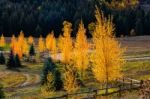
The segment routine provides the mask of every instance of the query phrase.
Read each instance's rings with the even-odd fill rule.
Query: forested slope
[[[122,9],[111,8],[101,2],[102,0],[0,0],[0,34],[3,34],[2,33],[6,36],[11,36],[13,33],[17,35],[22,30],[24,31],[26,36],[31,35],[35,36],[39,36],[41,34],[44,36],[51,31],[54,30],[55,34],[55,36],[58,36],[62,31],[62,24],[64,20],[66,20],[72,22],[73,26],[73,31],[72,36],[75,36],[76,32],[76,30],[81,19],[82,19],[84,23],[86,28],[88,28],[88,24],[95,21],[94,15],[95,5],[99,5],[97,6],[102,9],[106,15],[111,14],[114,16],[114,22],[116,26],[116,34],[117,36],[124,35],[131,35],[129,34],[137,35],[141,35],[150,34],[149,32],[150,24],[150,12],[148,11],[144,11],[140,5],[141,2],[135,6],[133,7],[129,6]],[[107,2],[111,4],[112,0],[104,0]],[[87,36],[89,37],[91,36],[89,31],[87,31]]]

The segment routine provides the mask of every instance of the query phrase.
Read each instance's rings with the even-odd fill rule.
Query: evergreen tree
[[[51,58],[49,58],[45,61],[44,66],[44,67],[41,79],[42,81],[42,85],[46,83],[47,82],[47,78],[48,72],[53,72],[56,67],[54,63],[53,63]]]
[[[63,87],[63,83],[61,78],[61,74],[59,70],[55,70],[54,75],[54,86],[55,90],[61,90]]]
[[[21,64],[18,54],[15,56],[15,67],[21,67]]]
[[[11,50],[7,64],[7,68],[11,68],[15,67],[15,62],[14,55],[12,51],[13,50]]]
[[[34,56],[35,54],[35,49],[33,43],[30,47],[29,54],[30,56]]]
[[[5,58],[3,54],[4,53],[0,53],[0,64],[5,64]]]
[[[0,99],[6,98],[5,97],[4,93],[2,89],[4,88],[0,85]]]
[[[48,88],[48,90],[56,90],[54,91],[59,90],[63,88],[63,83],[61,78],[61,74],[59,70],[57,70],[56,65],[52,62],[51,58],[48,58],[44,65],[43,73],[42,78],[42,85],[46,85]]]

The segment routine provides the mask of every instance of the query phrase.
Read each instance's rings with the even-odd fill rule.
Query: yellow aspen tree
[[[19,56],[20,60],[23,56],[22,48],[20,46],[20,42],[15,42],[14,53],[14,54]]]
[[[45,51],[45,43],[42,37],[43,36],[40,36],[38,44],[38,49],[40,53]]]
[[[61,51],[62,53],[62,62],[67,63],[65,64],[69,63],[72,57],[72,50],[73,48],[71,36],[72,28],[71,30],[72,24],[70,22],[64,21],[63,23],[64,27],[63,30],[64,34],[63,32],[63,38],[61,42],[62,42],[63,46]]]
[[[46,37],[46,49],[50,50],[50,40],[51,34],[49,33]]]
[[[52,42],[51,52],[53,56],[53,59],[56,59],[57,55],[57,48],[56,43],[56,39],[57,38],[53,37]]]
[[[18,37],[18,41],[20,44],[22,48],[24,40],[24,35],[23,31],[21,31]]]
[[[72,67],[74,66],[67,65],[65,69],[64,76],[64,88],[68,93],[75,92],[79,87],[77,83],[76,74],[75,68]]]
[[[54,32],[52,31],[51,33],[47,35],[46,40],[46,48],[50,51],[51,51],[55,48],[53,48],[54,46],[53,45],[55,42]]]
[[[24,43],[25,40],[23,31],[21,31],[18,37],[18,40],[16,46],[16,50],[19,51],[15,53],[18,54],[19,58],[21,59],[23,57]],[[25,46],[26,48],[26,45]]]
[[[88,68],[89,59],[88,58],[88,49],[89,47],[86,35],[86,28],[85,30],[84,25],[82,21],[81,22],[79,25],[79,29],[78,30],[76,39],[75,44],[74,55],[74,59],[73,59],[75,64],[74,64],[78,71],[79,71],[81,79],[82,78],[84,77],[85,70]]]
[[[59,35],[58,42],[58,51],[61,52],[62,52],[63,46],[63,36],[61,35]]]
[[[5,39],[3,33],[0,38],[0,47],[4,47],[5,45]]]
[[[29,50],[29,46],[26,39],[24,39],[23,48],[22,46],[23,49],[22,50],[23,54],[28,55]]]
[[[16,44],[16,40],[15,35],[12,35],[11,40],[11,44],[10,45],[13,52],[14,52],[15,44]]]
[[[34,38],[31,36],[29,36],[28,39],[28,44],[32,45],[33,43],[34,45]]]
[[[97,20],[96,25],[93,36],[93,41],[95,45],[95,49],[93,51],[92,58],[93,66],[92,70],[95,77],[99,82],[105,82],[106,84],[106,93],[108,93],[108,82],[116,79],[122,77],[121,68],[124,62],[123,55],[124,50],[121,47],[120,49],[120,45],[116,39],[113,34],[114,34],[114,26],[112,20],[112,19],[110,16],[107,20],[104,16],[102,12],[101,13],[97,7],[96,11],[96,15],[95,15]]]

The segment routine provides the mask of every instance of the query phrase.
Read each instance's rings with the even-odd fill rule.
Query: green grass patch
[[[127,62],[123,67],[123,72],[126,77],[128,77],[141,80],[145,80],[145,79],[149,78],[150,74],[150,61],[137,61],[133,62]]]

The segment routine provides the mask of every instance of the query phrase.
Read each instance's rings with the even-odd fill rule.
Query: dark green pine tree
[[[3,89],[2,85],[0,85],[0,99],[4,99],[5,97],[5,95],[2,89]]]
[[[41,78],[42,84],[43,85],[47,82],[47,78],[48,72],[53,72],[56,67],[54,63],[53,63],[51,58],[49,58],[45,61],[43,71]]]
[[[34,56],[35,54],[35,49],[33,43],[30,47],[29,54],[30,56]]]
[[[42,85],[48,85],[49,90],[56,90],[54,91],[62,89],[63,87],[63,82],[61,78],[61,74],[59,70],[57,68],[55,64],[53,63],[51,58],[48,58],[45,63],[44,66],[42,77]],[[50,75],[52,80],[51,81],[47,81],[47,78],[49,73],[52,75]]]
[[[4,53],[0,53],[0,64],[5,64],[5,58],[3,54]]]
[[[54,73],[54,79],[53,77],[54,81],[54,86],[55,90],[61,90],[63,87],[63,82],[61,78],[61,74],[59,70],[55,70]]]
[[[15,67],[21,67],[21,64],[18,54],[15,56]]]
[[[9,57],[7,64],[7,68],[9,68],[10,69],[15,67],[15,60],[14,55],[11,49]]]

